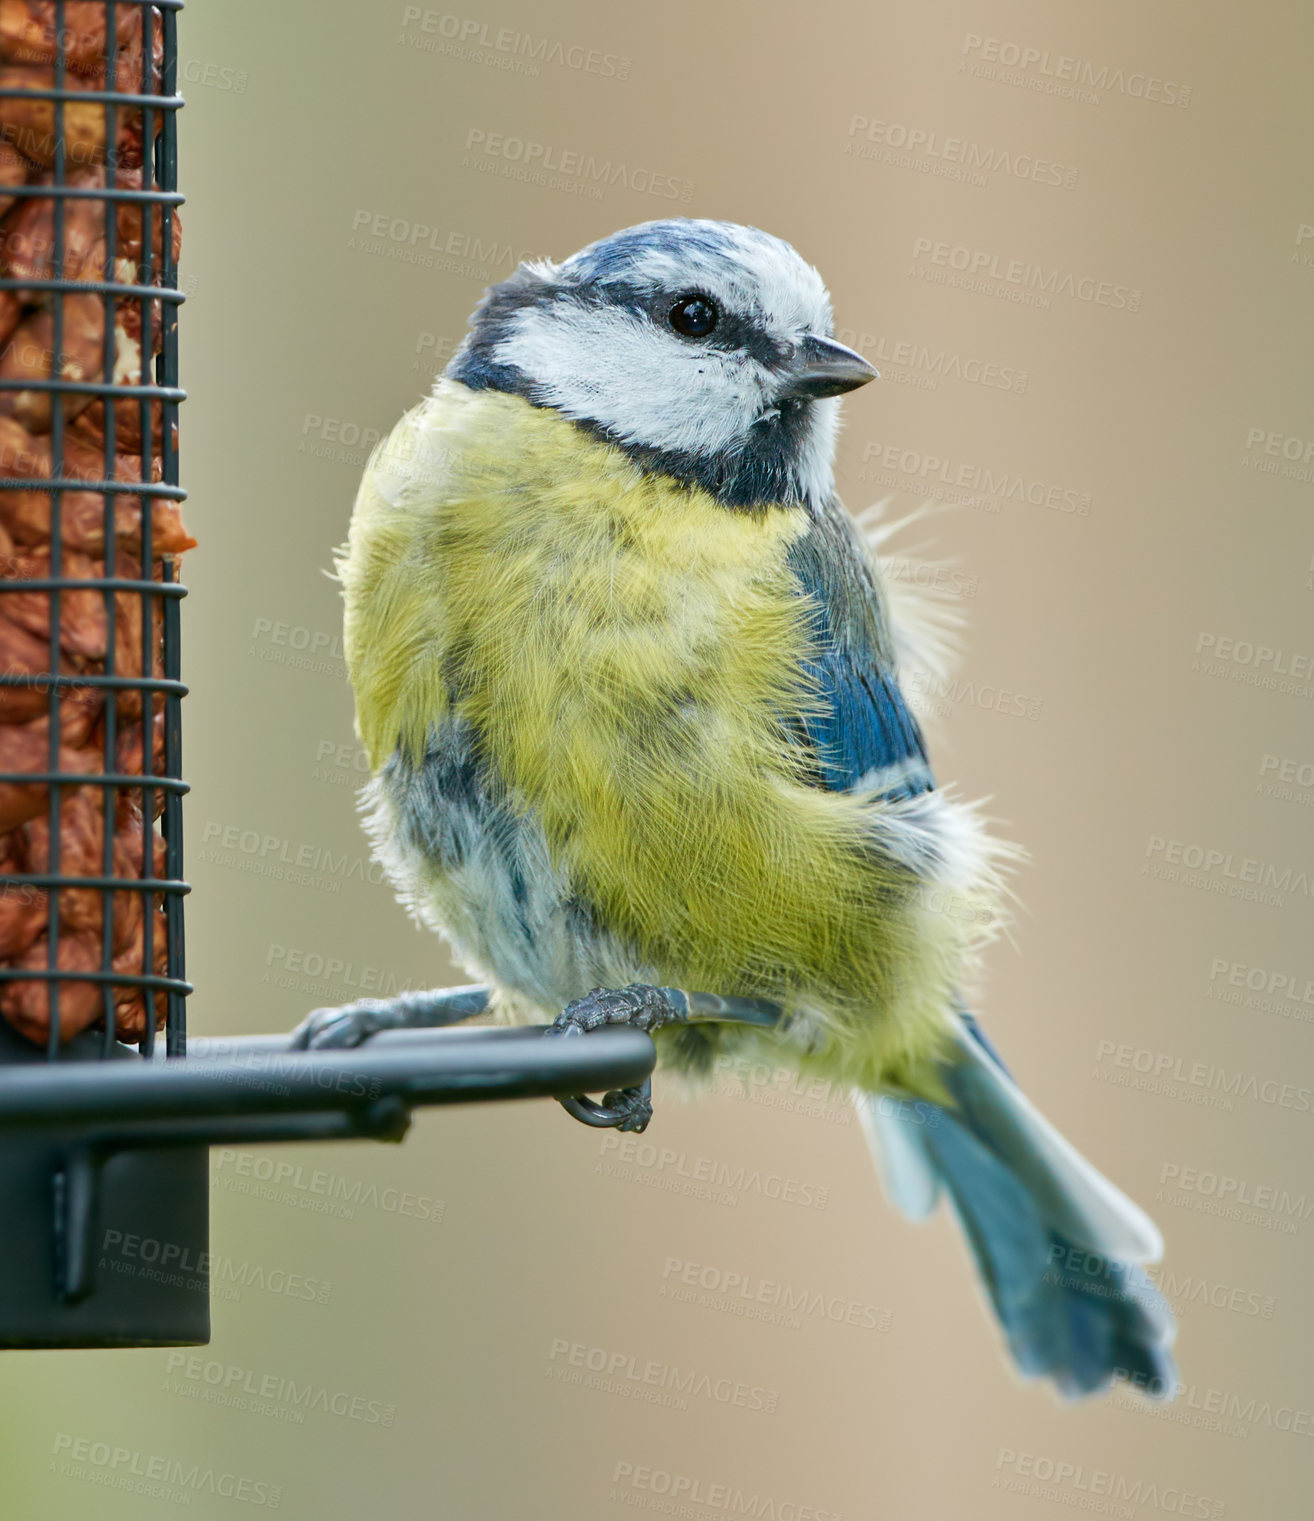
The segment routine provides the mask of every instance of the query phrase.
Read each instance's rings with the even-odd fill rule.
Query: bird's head
[[[817,501],[830,492],[839,395],[873,379],[877,373],[860,355],[834,341],[830,299],[820,275],[788,244],[756,229],[724,222],[674,219],[641,224],[594,243],[561,263],[533,262],[489,290],[446,374],[474,388],[503,390],[557,411],[620,447],[643,467],[698,485],[729,506]]]

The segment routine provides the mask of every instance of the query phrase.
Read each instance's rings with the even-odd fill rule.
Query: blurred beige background
[[[840,324],[885,374],[848,402],[839,481],[855,511],[881,496],[961,502],[926,525],[970,628],[958,683],[920,693],[941,777],[980,797],[1030,853],[1013,942],[993,950],[981,1013],[1042,1108],[1163,1224],[1185,1390],[1169,1408],[1124,1399],[1067,1408],[1008,1369],[951,1220],[913,1229],[889,1210],[843,1100],[748,1071],[694,1106],[665,1097],[641,1145],[581,1129],[551,1103],[427,1114],[401,1149],[364,1144],[213,1153],[214,1344],[197,1352],[10,1354],[0,1367],[9,1438],[5,1514],[32,1520],[279,1512],[292,1518],[746,1516],[802,1521],[863,1517],[1219,1516],[1293,1521],[1310,1513],[1314,898],[1314,522],[1309,334],[1314,305],[1309,21],[1290,7],[1110,3],[1095,9],[1040,4],[556,6],[474,0],[460,10],[325,0],[192,0],[182,18],[184,247],[182,474],[200,547],[186,563],[185,643],[191,1028],[200,1033],[286,1029],[317,1004],[454,978],[437,941],[414,928],[372,874],[352,804],[358,773],[329,566],[369,443],[426,390],[482,290],[525,253],[562,255],[619,226],[674,213],[748,220],[789,239],[827,275]],[[112,1465],[68,1467],[68,1438],[201,1465],[215,1480],[157,1496],[121,1488]],[[698,1196],[700,1158],[762,1180]],[[643,1382],[646,1365],[697,1381],[686,1396]],[[307,846],[315,870],[277,868]]]

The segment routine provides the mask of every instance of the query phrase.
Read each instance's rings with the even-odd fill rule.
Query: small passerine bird
[[[375,776],[366,798],[376,851],[414,914],[443,933],[504,1014],[584,1028],[623,1019],[653,1030],[663,1064],[697,1075],[727,1052],[764,1056],[852,1088],[892,1200],[914,1218],[948,1197],[1018,1366],[1076,1396],[1123,1378],[1154,1394],[1172,1388],[1172,1316],[1142,1268],[1162,1247],[1154,1224],[1059,1135],[1024,1097],[959,996],[966,975],[996,926],[1006,850],[989,839],[975,810],[935,786],[920,728],[899,687],[900,648],[876,558],[836,498],[832,470],[840,395],[876,376],[866,360],[834,340],[830,300],[820,276],[787,243],[747,226],[680,218],[619,231],[558,264],[532,262],[486,293],[465,340],[428,399],[406,415],[368,464],[339,569],[346,600],[345,645],[361,738]],[[313,1016],[302,1043],[345,1044],[391,1022],[380,1007]],[[756,1023],[683,1019],[722,1000],[727,1010],[775,1011]],[[616,1118],[640,1129],[650,1113],[638,1092],[620,1097]],[[421,1023],[415,1000],[391,1021]]]

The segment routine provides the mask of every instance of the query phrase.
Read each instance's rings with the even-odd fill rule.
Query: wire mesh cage
[[[177,342],[176,17],[179,0],[5,6],[0,79],[0,145],[8,150],[3,198],[12,202],[0,226],[0,304],[11,328],[0,357],[0,513],[8,562],[0,575],[0,633],[11,649],[0,678],[0,866],[5,911],[0,917],[0,1015],[54,1059],[91,1054],[81,1032],[97,1029],[100,1054],[109,1056],[121,1035],[151,1057],[161,1023],[170,1056],[185,1050],[181,754],[177,554],[190,545],[178,519]]]

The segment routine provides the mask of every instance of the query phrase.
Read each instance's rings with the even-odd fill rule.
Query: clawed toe
[[[640,1087],[610,1091],[604,1096],[603,1107],[619,1115],[613,1124],[619,1131],[639,1133],[645,1130],[653,1115],[651,1099],[651,1082],[645,1081]]]
[[[640,1087],[608,1091],[601,1105],[584,1096],[560,1099],[561,1106],[580,1122],[595,1128],[611,1128],[636,1133],[644,1131],[652,1117],[651,1082],[646,1080]]]
[[[374,1011],[367,1002],[335,1007],[313,1010],[293,1031],[290,1042],[293,1049],[348,1049],[358,1046],[382,1027]]]

